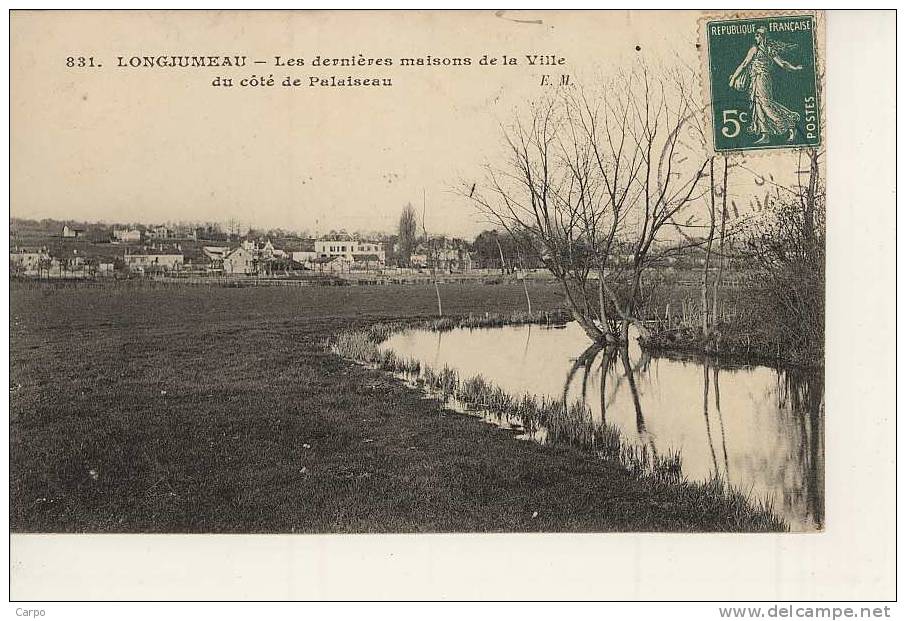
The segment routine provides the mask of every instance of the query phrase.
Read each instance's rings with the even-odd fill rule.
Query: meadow
[[[10,527],[13,532],[192,532],[197,533],[571,531],[716,531],[762,529],[734,502],[707,488],[633,476],[618,464],[594,458],[569,446],[544,446],[514,439],[513,433],[451,411],[385,372],[353,363],[330,352],[327,343],[338,334],[390,321],[430,319],[437,308],[433,286],[254,288],[112,285],[100,287],[49,284],[18,286],[11,289],[10,344]],[[525,294],[520,283],[492,285],[443,285],[444,313],[453,317],[525,310]],[[558,310],[562,298],[555,285],[537,283],[530,290],[534,309],[542,311]]]

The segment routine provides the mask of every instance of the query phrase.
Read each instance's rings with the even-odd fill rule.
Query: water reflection
[[[563,399],[566,403],[581,401],[598,417],[618,426],[628,440],[647,447],[657,454],[675,450],[681,452],[685,476],[702,481],[716,472],[746,493],[773,498],[775,510],[786,518],[793,530],[811,530],[824,524],[823,372],[819,371],[788,370],[759,366],[729,365],[708,357],[651,357],[632,342],[629,348],[587,348],[587,339],[579,327],[571,324],[560,331],[532,325],[478,330],[458,329],[447,333],[407,332],[395,335],[383,345],[438,369],[446,365],[458,370],[463,377],[480,374],[513,395],[524,393]]]

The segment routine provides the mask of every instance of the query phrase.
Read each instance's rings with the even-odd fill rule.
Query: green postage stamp
[[[817,84],[815,16],[808,14],[707,21],[706,27],[714,149],[720,151],[790,148],[819,145],[821,138],[820,102]]]

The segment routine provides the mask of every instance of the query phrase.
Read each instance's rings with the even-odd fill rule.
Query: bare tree
[[[816,147],[800,151],[799,179],[792,188],[775,184],[775,197],[762,213],[762,218],[753,226],[746,245],[747,257],[754,269],[754,285],[759,291],[748,311],[758,314],[776,345],[776,354],[797,355],[807,359],[820,359],[824,348],[825,271],[825,191],[820,175],[822,153]]]
[[[431,254],[431,269],[435,287],[438,310],[438,316],[443,317],[443,312],[442,303],[437,274],[437,256],[436,247],[434,241],[430,239],[426,226],[426,195],[423,189],[423,203],[422,226],[424,235],[425,243],[430,248]]]
[[[501,267],[501,274],[505,274],[510,270],[508,270],[502,247],[499,240],[499,236],[495,235],[494,240],[496,244],[499,254]]]
[[[617,76],[596,93],[580,90],[537,102],[503,132],[508,156],[503,166],[487,166],[485,182],[467,194],[480,210],[515,237],[524,236],[559,283],[574,317],[592,341],[627,342],[629,326],[635,324],[643,338],[648,334],[641,321],[643,273],[657,261],[659,234],[666,225],[676,226],[676,217],[699,198],[696,193],[708,162],[706,154],[683,148],[681,131],[691,119],[701,115],[701,107],[695,105],[693,76],[671,71],[657,77],[641,64],[629,73]]]
[[[709,273],[713,242],[716,226],[715,192],[714,169],[714,159],[712,156],[709,160],[709,181],[710,191],[709,214],[710,226],[707,239],[706,248],[706,254],[702,272],[701,293],[701,314],[702,330],[703,334],[707,334],[709,326],[708,319],[708,277]]]
[[[723,175],[721,189],[721,197],[722,201],[720,227],[719,239],[718,256],[719,263],[718,270],[713,287],[713,308],[712,317],[715,322],[719,320],[719,291],[721,286],[726,256],[726,249],[725,244],[726,240],[728,215],[727,206],[729,162],[725,155],[723,158]],[[712,183],[714,182],[712,174]]]
[[[410,202],[403,209],[400,216],[398,227],[399,246],[402,265],[408,266],[412,252],[416,244],[417,236],[417,221],[415,211]]]

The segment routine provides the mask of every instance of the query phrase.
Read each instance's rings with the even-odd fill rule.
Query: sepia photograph
[[[804,535],[817,545],[835,522],[826,500],[843,488],[829,484],[828,417],[845,415],[826,397],[828,287],[828,157],[837,146],[827,115],[827,15],[821,11],[18,11],[10,12],[9,392],[9,523],[12,555],[58,536],[189,535],[343,535],[606,534],[612,542],[631,533]]]

